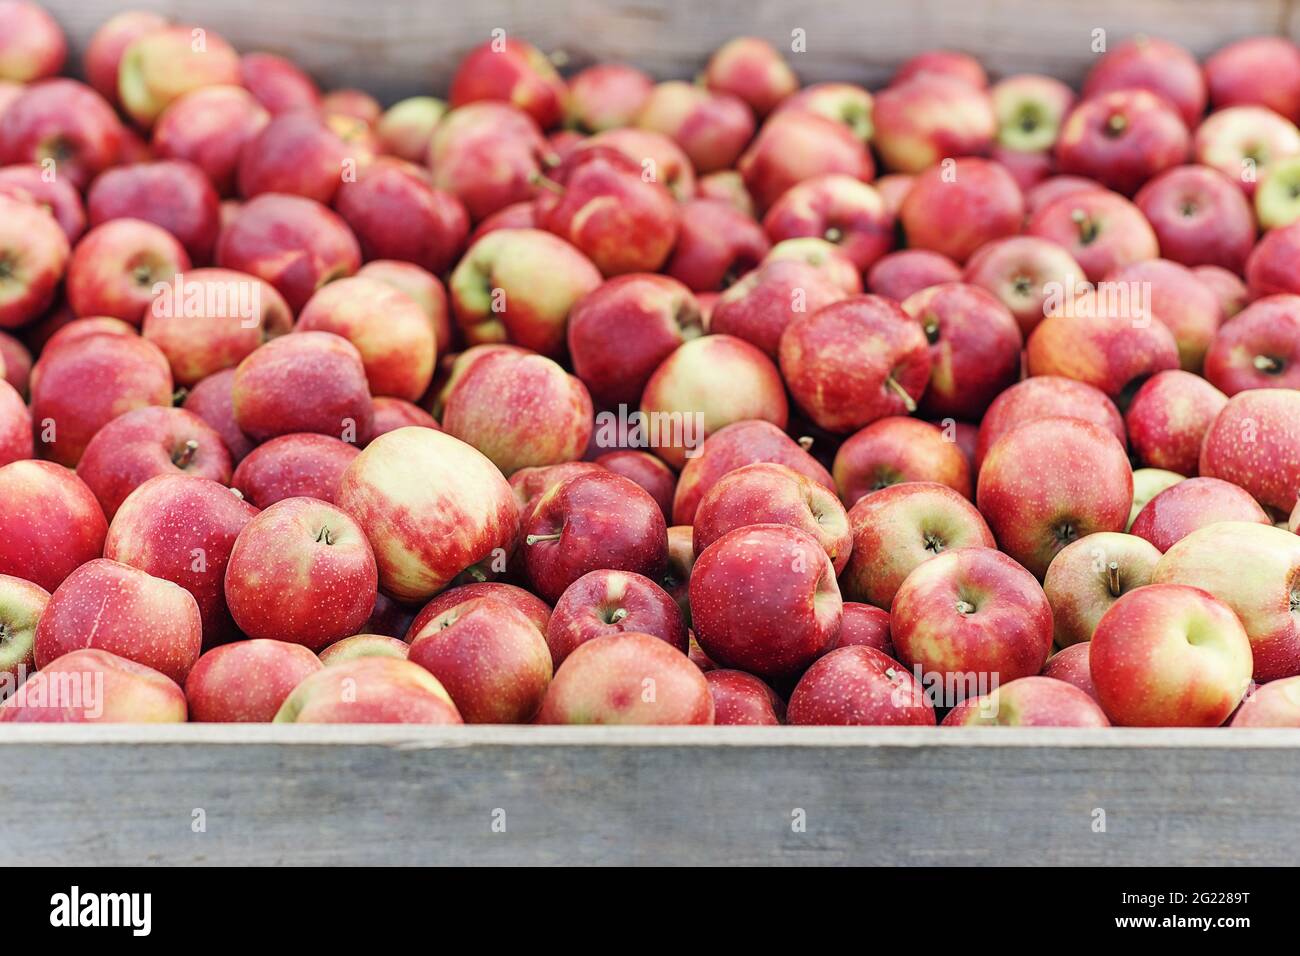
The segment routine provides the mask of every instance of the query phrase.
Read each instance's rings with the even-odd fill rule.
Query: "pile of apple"
[[[446,102],[421,95],[384,108],[362,90],[323,91],[294,63],[269,53],[238,53],[216,33],[137,11],[112,17],[85,50],[81,80],[60,77],[67,44],[55,21],[28,0],[0,2],[0,520],[0,721],[274,721],[286,722],[1300,726],[1300,48],[1279,37],[1241,40],[1202,63],[1159,38],[1129,38],[1098,57],[1079,95],[1049,76],[1013,75],[993,84],[970,56],[937,50],[910,58],[881,92],[844,82],[801,86],[795,71],[768,42],[742,37],[716,50],[697,82],[657,82],[630,65],[596,64],[563,78],[537,48],[500,32],[460,61]]]

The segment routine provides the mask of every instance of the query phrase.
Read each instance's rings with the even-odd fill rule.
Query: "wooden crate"
[[[14,725],[0,733],[0,864],[607,863],[690,864],[1291,864],[1300,827],[1300,735],[1286,731],[751,728],[327,727],[264,726],[76,727]],[[650,0],[486,0],[416,4],[408,0],[130,0],[40,0],[68,30],[76,56],[105,17],[125,7],[151,9],[219,31],[240,48],[289,54],[328,86],[360,86],[389,100],[416,93],[445,93],[456,59],[498,27],[569,55],[575,66],[607,57],[637,63],[660,77],[690,77],[719,43],[738,33],[759,34],[788,49],[792,30],[805,30],[808,51],[790,57],[804,81],[839,79],[880,85],[899,61],[924,47],[947,46],[974,52],[996,74],[1044,71],[1077,83],[1094,58],[1094,30],[1105,30],[1109,42],[1140,32],[1169,36],[1202,55],[1242,35],[1300,32],[1296,0],[1025,0],[903,0],[899,2],[751,0],[655,3]]]

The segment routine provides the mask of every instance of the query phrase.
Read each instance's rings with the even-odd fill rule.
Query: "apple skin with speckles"
[[[671,256],[664,267],[665,273],[697,292],[722,291],[758,265],[770,250],[770,241],[763,229],[750,215],[725,202],[714,199],[696,198],[682,204],[678,237]]]
[[[711,313],[709,327],[712,333],[735,336],[756,346],[774,360],[778,358],[782,334],[797,315],[812,312],[845,298],[843,290],[835,284],[830,274],[802,261],[781,259],[766,262],[750,272],[720,295]]]
[[[458,725],[464,722],[446,690],[431,673],[408,660],[373,656],[360,658],[323,668],[305,679],[292,691],[274,717],[274,723],[358,724],[364,723]]]
[[[942,726],[1087,727],[1109,727],[1110,723],[1101,707],[1088,694],[1068,682],[1043,676],[1026,676],[1003,684],[986,695],[965,700],[950,711],[942,722]]]
[[[1273,681],[1260,687],[1248,695],[1229,723],[1234,727],[1281,727],[1300,728],[1300,676]]]
[[[0,467],[0,498],[6,505],[0,512],[0,572],[29,580],[48,591],[56,589],[68,575],[103,552],[107,523],[102,510],[92,491],[71,471],[53,463],[23,460]]]
[[[258,508],[265,508],[288,497],[310,497],[334,504],[343,473],[359,452],[356,446],[330,436],[304,432],[278,436],[256,447],[239,463],[230,481],[231,487],[239,490],[247,501]]]
[[[1287,514],[1296,506],[1300,483],[1300,389],[1250,389],[1232,397],[1205,433],[1200,453],[1199,474],[1220,478],[1242,487],[1261,504]]]
[[[1073,685],[1084,692],[1096,702],[1097,697],[1090,673],[1090,641],[1084,641],[1062,649],[1052,654],[1044,666],[1042,676],[1057,679]]]
[[[1115,404],[1100,390],[1088,384],[1059,376],[1044,375],[1031,377],[1013,385],[993,401],[980,423],[973,466],[978,471],[989,451],[1000,438],[1018,426],[1039,418],[1052,417],[1078,418],[1108,430],[1122,444],[1126,442],[1125,422]]]
[[[1229,398],[1208,381],[1194,374],[1180,370],[1165,370],[1149,378],[1135,393],[1124,418],[1128,438],[1139,461],[1150,467],[1171,471],[1186,476],[1193,476],[1198,472],[1200,451],[1205,434]]]
[[[918,174],[900,209],[900,220],[910,247],[936,251],[959,263],[964,263],[980,248],[989,242],[1016,235],[1020,230],[1025,214],[1023,194],[1011,174],[1000,163],[976,157],[966,157],[932,167]]]
[[[1300,295],[1277,295],[1263,298],[1248,305],[1219,329],[1206,355],[1204,373],[1206,378],[1230,397],[1248,389],[1263,388],[1300,388]]]
[[[967,499],[974,495],[969,463],[956,442],[941,427],[906,416],[890,416],[876,421],[849,437],[836,452],[832,470],[840,497],[846,507],[851,507],[862,498],[882,489],[906,482],[932,482],[946,485]]]
[[[713,668],[704,673],[715,708],[714,724],[722,726],[775,726],[785,723],[786,705],[779,695],[760,679],[743,671]]]
[[[575,648],[588,641],[605,634],[631,631],[655,635],[685,654],[688,650],[687,630],[681,611],[673,599],[663,588],[645,576],[629,572],[600,569],[588,573],[569,586],[557,602],[546,629],[546,638],[554,664],[557,669]]]
[[[1273,523],[1269,516],[1247,492],[1232,483],[1215,478],[1201,476],[1190,478],[1160,492],[1145,505],[1132,522],[1129,533],[1146,539],[1162,552],[1166,552],[1178,541],[1197,529],[1222,521],[1251,522],[1266,525]]]
[[[991,448],[980,469],[975,502],[1002,549],[1040,579],[1057,553],[1072,541],[1098,531],[1123,531],[1127,524],[1133,497],[1132,472],[1123,446],[1109,432],[1079,419],[1047,418],[1031,421],[1008,433]]]
[[[109,651],[159,671],[180,684],[199,657],[202,639],[201,618],[196,600],[181,586],[116,561],[98,558],[81,566],[56,588],[36,629],[35,658],[38,669],[72,651],[90,648]]]
[[[845,600],[843,604],[843,614],[840,632],[835,647],[869,646],[894,658],[894,651],[889,631],[890,618],[888,611],[868,604]]]
[[[819,237],[830,242],[863,273],[893,248],[895,241],[894,218],[874,187],[853,176],[840,173],[830,173],[803,180],[782,194],[764,216],[763,227],[772,242],[803,237]]]
[[[903,665],[882,652],[868,646],[849,646],[832,650],[812,664],[800,679],[790,697],[787,718],[791,725],[838,725],[843,726],[886,725],[935,726],[935,711],[922,686]]]
[[[250,639],[216,647],[203,654],[191,669],[184,685],[190,721],[209,722],[270,722],[295,687],[322,667],[322,663],[312,651],[300,644],[268,639]]]
[[[344,638],[329,645],[319,653],[320,662],[327,666],[364,657],[380,656],[408,660],[410,647],[404,640],[386,635],[370,633],[361,633]]]
[[[100,649],[74,650],[51,662],[30,677],[21,690],[0,704],[0,722],[84,723],[181,723],[187,718],[186,699],[180,686],[165,675],[152,668]],[[95,687],[94,700],[87,695],[69,700],[61,687]]]
[[[1115,532],[1098,532],[1078,539],[1061,550],[1052,560],[1044,577],[1043,587],[1053,611],[1055,645],[1064,648],[1090,640],[1100,618],[1118,598],[1132,590],[1150,583],[1152,573],[1161,556],[1161,550],[1140,535]]]

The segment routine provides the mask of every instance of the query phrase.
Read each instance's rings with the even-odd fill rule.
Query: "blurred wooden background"
[[[1156,34],[1180,42],[1201,56],[1233,40],[1264,32],[1300,36],[1300,0],[812,0],[425,0],[39,0],[66,28],[77,56],[95,29],[109,16],[126,9],[148,9],[219,32],[243,51],[264,50],[290,55],[328,87],[359,86],[388,101],[416,93],[444,93],[459,57],[499,27],[527,38],[547,52],[563,50],[577,67],[601,58],[633,62],[661,77],[693,76],[716,45],[738,34],[758,34],[789,52],[792,30],[805,30],[807,51],[787,55],[805,82],[832,79],[881,85],[897,63],[921,49],[950,46],[979,56],[994,76],[1023,71],[1046,72],[1076,83],[1094,59],[1093,30],[1104,30],[1110,43],[1137,33]]]

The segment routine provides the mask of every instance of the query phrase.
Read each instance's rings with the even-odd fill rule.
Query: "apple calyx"
[[[314,540],[318,543],[323,543],[328,546],[332,546],[335,540],[333,534],[327,526],[322,526],[321,530],[317,533]]]
[[[922,324],[922,328],[928,343],[933,345],[938,342],[940,331],[940,326],[938,318],[932,314],[927,314]]]
[[[896,393],[899,397],[908,413],[914,413],[917,409],[917,405],[906,389],[891,375],[885,379],[885,385]]]
[[[1097,223],[1082,209],[1076,208],[1071,212],[1071,220],[1078,226],[1080,244],[1087,246],[1098,238],[1099,230]]]
[[[1066,521],[1061,524],[1053,528],[1053,533],[1057,540],[1061,546],[1067,545],[1075,540],[1079,537],[1078,529],[1072,522]]]
[[[1117,562],[1111,561],[1107,567],[1107,584],[1108,590],[1112,597],[1118,598],[1122,593],[1121,579],[1119,570],[1119,566]]]
[[[959,599],[955,604],[955,608],[958,613],[964,616],[968,616],[976,611],[976,606],[972,603],[963,599]]]
[[[613,625],[618,624],[628,616],[628,612],[626,608],[619,607],[611,613],[607,611],[603,618],[605,623]]]
[[[542,535],[536,534],[527,535],[525,539],[525,543],[530,546],[540,542],[559,540],[562,536],[562,531],[557,531],[551,533]]]
[[[1281,374],[1284,370],[1285,364],[1282,360],[1275,357],[1261,354],[1255,356],[1252,363],[1255,369],[1263,373],[1271,375],[1276,375]]]
[[[1122,113],[1114,113],[1106,120],[1105,131],[1106,135],[1112,138],[1116,138],[1124,133],[1128,124],[1127,118]]]
[[[198,452],[199,446],[198,442],[193,439],[187,439],[181,449],[172,455],[172,462],[177,468],[184,469],[193,464]]]
[[[936,535],[929,533],[923,534],[923,546],[924,550],[936,555],[944,550],[945,544],[943,540]]]

